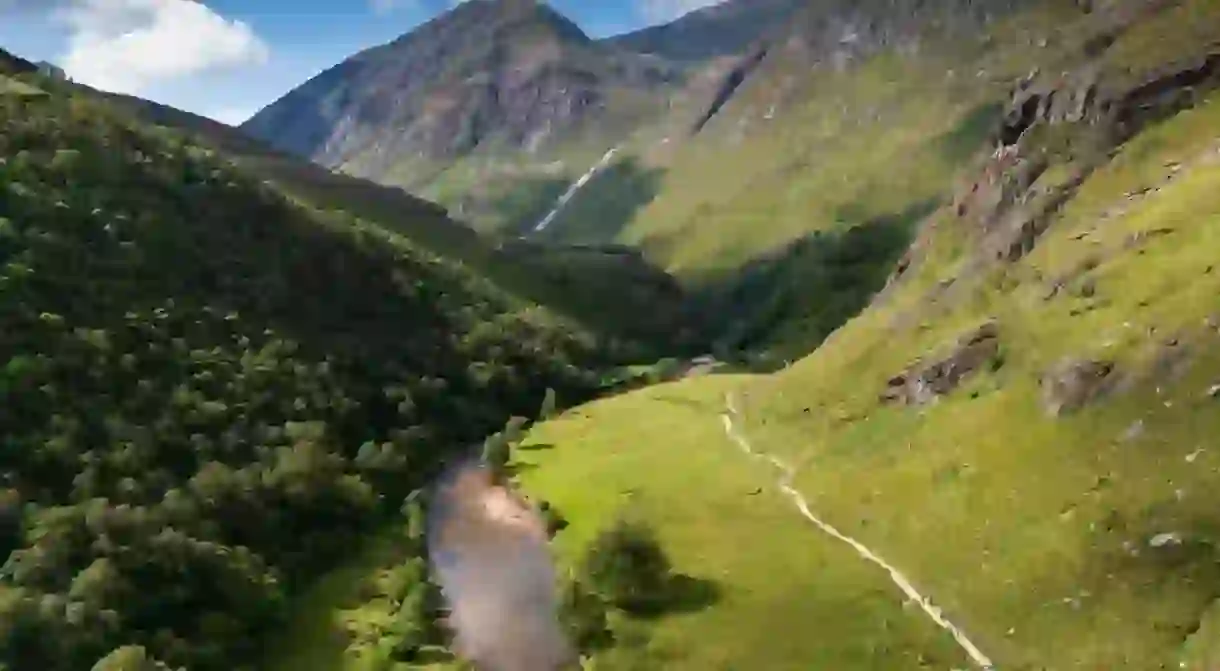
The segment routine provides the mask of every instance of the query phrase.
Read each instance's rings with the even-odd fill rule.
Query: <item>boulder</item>
[[[909,405],[925,405],[953,391],[969,376],[995,361],[999,353],[1000,346],[998,325],[993,321],[988,321],[960,337],[949,351],[937,357],[930,363],[918,361],[902,373],[890,379],[880,398],[883,403]]]
[[[1108,361],[1067,359],[1057,364],[1042,377],[1041,384],[1043,403],[1048,415],[1057,416],[1075,411],[1085,406],[1108,391],[1114,381],[1114,363]]]

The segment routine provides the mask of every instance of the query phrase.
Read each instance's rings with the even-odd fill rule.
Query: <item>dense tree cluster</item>
[[[651,526],[637,520],[622,518],[599,534],[586,550],[580,569],[581,578],[608,603],[629,613],[646,613],[663,607],[669,594],[668,586],[671,576],[671,565]]]
[[[396,514],[404,496],[436,472],[447,451],[477,443],[512,416],[533,414],[548,392],[576,401],[594,392],[601,359],[594,340],[535,306],[522,305],[467,270],[414,249],[407,241],[357,221],[313,213],[182,138],[134,124],[108,108],[61,92],[40,99],[0,98],[0,561],[0,669],[181,668],[230,671],[253,666],[262,633],[282,618],[286,597],[341,556],[380,515]]]

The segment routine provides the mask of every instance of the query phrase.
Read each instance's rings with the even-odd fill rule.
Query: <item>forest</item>
[[[0,670],[177,669],[228,671],[255,667],[261,636],[283,620],[292,596],[337,561],[369,530],[399,516],[405,497],[421,487],[455,454],[465,453],[515,415],[532,416],[550,394],[570,405],[593,396],[610,360],[598,338],[548,311],[505,293],[461,265],[430,255],[401,237],[342,214],[313,212],[180,134],[142,124],[88,97],[50,88],[0,98],[0,478]]]

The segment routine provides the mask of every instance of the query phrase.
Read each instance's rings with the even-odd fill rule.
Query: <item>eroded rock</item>
[[[949,353],[936,357],[932,363],[917,361],[904,372],[890,379],[885,390],[881,395],[881,402],[908,405],[925,405],[953,391],[970,375],[996,362],[1000,349],[999,330],[997,322],[989,321],[960,337]]]
[[[1114,379],[1115,364],[1109,361],[1068,359],[1060,362],[1043,376],[1041,382],[1043,404],[1048,414],[1058,416],[1078,410],[1098,398],[1111,389]]]

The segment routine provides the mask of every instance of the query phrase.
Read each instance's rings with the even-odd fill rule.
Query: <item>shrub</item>
[[[546,525],[548,534],[551,538],[560,531],[569,526],[569,522],[557,508],[547,501],[542,501],[539,506],[539,510]]]
[[[602,597],[578,579],[572,578],[565,587],[561,596],[559,613],[560,621],[566,632],[569,640],[582,653],[599,649],[613,642],[613,636],[608,619],[608,605]]]
[[[582,576],[602,597],[615,606],[629,613],[638,614],[655,611],[663,603],[670,574],[671,564],[650,527],[642,522],[622,519],[598,535],[588,549],[582,563]]]

